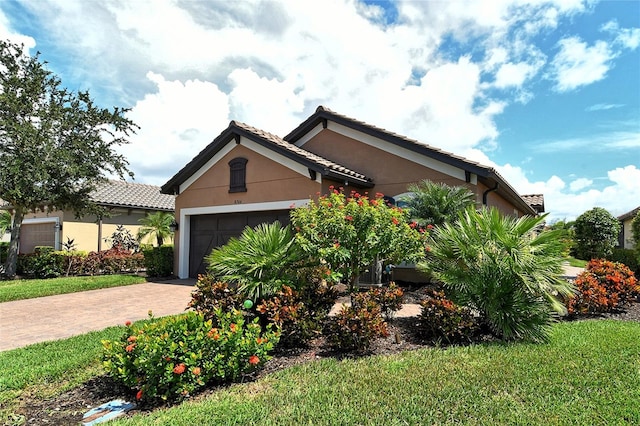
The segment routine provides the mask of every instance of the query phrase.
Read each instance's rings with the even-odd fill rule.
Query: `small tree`
[[[45,68],[45,63],[40,61],[39,54],[30,57],[22,52],[24,47],[0,40],[0,165],[0,198],[10,204],[14,214],[9,251],[5,268],[5,276],[15,277],[21,225],[25,214],[45,203],[53,208],[73,210],[79,215],[86,213],[100,214],[101,210],[92,202],[90,195],[95,189],[97,184],[107,180],[104,174],[111,173],[124,179],[125,175],[133,175],[127,170],[128,163],[122,155],[116,153],[117,146],[128,143],[127,136],[138,126],[124,117],[125,110],[117,108],[110,110],[96,107],[88,92],[71,92],[61,87],[61,80]]]
[[[575,222],[575,236],[577,257],[584,260],[589,260],[595,258],[607,258],[612,254],[613,248],[617,245],[620,228],[620,222],[606,210],[600,207],[596,207],[579,216]]]
[[[143,226],[139,230],[137,236],[138,241],[140,241],[148,235],[156,237],[157,247],[162,246],[166,238],[173,238],[173,233],[170,228],[174,218],[173,214],[166,212],[158,212],[148,215],[143,218],[139,219],[139,223]]]
[[[360,275],[376,261],[387,262],[416,261],[424,257],[425,249],[423,235],[416,228],[416,223],[408,223],[408,213],[398,208],[387,205],[381,193],[372,199],[353,190],[348,198],[343,192],[330,187],[332,193],[320,197],[317,201],[311,200],[307,206],[294,209],[291,214],[292,225],[297,232],[296,237],[298,244],[308,256],[326,262],[331,269],[347,282],[352,293],[357,289]]]
[[[414,194],[406,199],[407,206],[410,211],[411,218],[415,220],[422,225],[440,225],[446,222],[454,221],[457,217],[458,213],[475,204],[475,196],[468,188],[461,186],[449,186],[443,183],[438,183],[427,180],[424,180],[418,183],[410,185],[407,189]]]

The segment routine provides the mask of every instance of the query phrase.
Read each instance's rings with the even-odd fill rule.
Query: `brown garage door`
[[[232,213],[208,215],[191,216],[190,223],[189,276],[194,278],[206,272],[206,265],[203,258],[210,253],[213,248],[223,245],[232,237],[238,237],[247,226],[254,227],[261,223],[271,223],[277,220],[283,225],[290,224],[289,210],[257,212],[243,213]]]

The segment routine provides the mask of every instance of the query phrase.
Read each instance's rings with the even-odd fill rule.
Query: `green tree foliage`
[[[291,232],[289,227],[282,227],[278,221],[271,224],[261,224],[254,228],[247,227],[238,238],[231,238],[226,245],[214,249],[205,259],[208,264],[208,270],[215,278],[238,286],[238,291],[245,296],[256,300],[275,293],[286,285],[296,288],[294,265],[301,259],[300,251]]]
[[[461,186],[449,186],[443,183],[438,183],[427,180],[424,180],[418,183],[410,185],[407,189],[414,194],[406,198],[407,206],[410,211],[411,218],[415,220],[422,225],[426,225],[431,224],[435,226],[440,225],[446,222],[454,221],[459,213],[468,207],[475,205],[475,196],[468,188]]]
[[[589,260],[595,258],[608,258],[612,253],[613,248],[617,245],[620,228],[620,222],[604,208],[596,207],[579,216],[575,222],[575,237],[577,257],[584,260]]]
[[[342,191],[331,188],[333,192],[320,197],[317,201],[311,200],[307,206],[294,209],[291,214],[291,221],[297,232],[296,239],[302,249],[309,257],[326,261],[328,266],[349,284],[352,293],[357,289],[360,275],[376,261],[394,263],[404,261],[414,262],[423,258],[425,252],[422,234],[415,227],[415,223],[408,223],[408,213],[398,208],[390,206],[385,202],[382,193],[371,199],[354,191],[348,198]]]
[[[557,231],[536,232],[536,227],[543,221],[545,216],[516,218],[502,215],[494,208],[478,211],[470,208],[460,214],[456,223],[447,223],[435,228],[431,236],[431,250],[425,263],[420,264],[419,268],[428,271],[445,286],[446,293],[456,304],[469,307],[479,312],[495,334],[506,340],[518,340],[545,341],[555,312],[564,313],[566,309],[558,297],[573,295],[573,287],[567,281],[560,278],[562,259],[560,255],[561,247],[557,240]]]
[[[637,212],[639,213],[637,213],[632,221],[631,226],[632,237],[634,241],[634,247],[640,259],[640,211]]]
[[[116,108],[112,110],[101,108],[95,105],[88,92],[73,92],[61,87],[61,80],[46,68],[39,55],[29,56],[22,51],[24,47],[0,40],[0,165],[0,197],[12,206],[14,213],[14,221],[5,275],[14,277],[19,242],[20,228],[24,215],[29,211],[43,204],[60,209],[70,209],[80,214],[98,210],[89,196],[99,182],[107,181],[104,174],[112,173],[122,178],[129,173],[126,159],[114,151],[117,146],[128,143],[127,136],[136,129],[135,124],[124,117],[125,110]]]
[[[157,212],[148,215],[143,218],[139,219],[139,223],[143,226],[139,230],[137,236],[138,241],[140,241],[148,235],[155,236],[158,247],[162,246],[166,238],[173,238],[173,233],[170,228],[170,227],[174,220],[173,214],[166,212]]]
[[[9,212],[5,211],[0,211],[0,239],[9,228],[10,230],[11,224],[11,216]]]

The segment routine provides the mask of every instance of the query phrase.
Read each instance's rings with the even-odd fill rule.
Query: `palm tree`
[[[462,186],[449,186],[443,183],[438,183],[428,180],[424,180],[416,184],[409,185],[408,190],[414,194],[404,200],[409,208],[412,219],[416,220],[421,225],[440,225],[446,222],[452,221],[456,218],[458,213],[475,204],[475,196],[470,190]]]
[[[214,249],[205,259],[208,264],[208,270],[215,278],[238,286],[238,291],[245,296],[256,300],[279,291],[284,285],[296,287],[294,265],[301,260],[301,252],[288,226],[282,227],[278,221],[271,224],[262,223],[254,228],[247,227],[238,238],[231,238],[226,245]]]
[[[467,306],[477,311],[490,327],[493,333],[506,340],[521,339],[535,341],[543,341],[547,339],[551,323],[555,314],[567,313],[560,299],[573,294],[574,288],[568,281],[561,279],[562,267],[561,244],[556,231],[537,232],[536,228],[546,217],[518,217],[504,216],[495,208],[484,208],[477,212],[471,207],[458,215],[458,221],[437,226],[430,235],[430,250],[425,263],[419,264],[419,269],[431,272],[434,278],[444,285],[445,291],[454,302]]]
[[[165,238],[173,238],[173,233],[170,228],[170,227],[174,220],[174,216],[172,214],[165,212],[155,212],[157,213],[150,214],[139,220],[139,222],[143,225],[139,230],[137,236],[138,241],[140,241],[145,237],[149,235],[155,235],[158,247],[162,246]]]

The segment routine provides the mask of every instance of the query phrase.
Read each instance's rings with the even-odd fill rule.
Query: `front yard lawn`
[[[146,281],[144,277],[133,275],[101,275],[99,276],[87,276],[54,278],[48,279],[16,280],[0,281],[0,302],[4,302],[27,299],[60,294],[64,294],[97,289],[122,286],[142,283]]]
[[[327,358],[270,374],[256,381],[222,388],[172,408],[159,410],[115,422],[121,425],[189,425],[198,424],[325,425],[344,424],[385,425],[462,423],[467,424],[640,424],[640,350],[640,322],[613,320],[585,320],[555,324],[548,344],[495,343],[443,348],[429,348],[392,355],[340,360]],[[117,337],[123,328],[114,328],[84,336],[0,353],[0,405],[6,407],[2,417],[19,417],[25,403],[19,396],[32,395],[49,396],[60,393],[101,372],[96,358],[100,352],[100,339]],[[31,367],[47,364],[57,352],[74,359],[54,362],[57,367]]]

